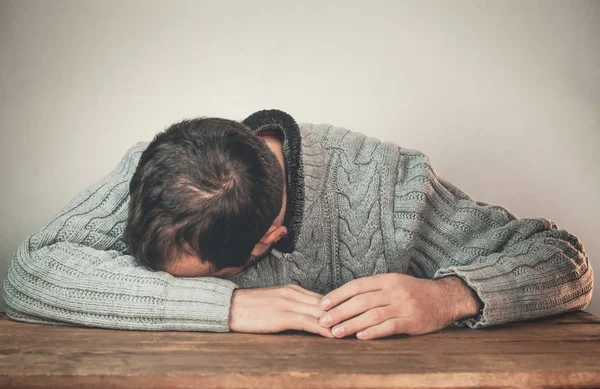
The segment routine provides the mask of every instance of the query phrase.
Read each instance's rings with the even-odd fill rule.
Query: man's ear
[[[277,242],[287,234],[287,228],[284,226],[280,226],[276,227],[272,225],[260,241],[260,243],[269,246]]]

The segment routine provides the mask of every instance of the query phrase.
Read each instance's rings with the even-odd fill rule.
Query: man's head
[[[177,123],[157,135],[142,154],[130,184],[129,212],[124,237],[133,255],[149,267],[183,276],[230,276],[248,264],[251,259],[267,252],[270,246],[286,234],[286,229],[282,224],[284,212],[284,182],[282,164],[264,141],[239,122],[214,118],[201,118]]]

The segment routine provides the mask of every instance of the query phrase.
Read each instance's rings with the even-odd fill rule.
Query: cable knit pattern
[[[591,299],[593,286],[593,273],[581,242],[564,230],[558,230],[555,224],[545,219],[518,219],[504,208],[476,202],[458,188],[438,177],[425,154],[331,126],[303,124],[301,129],[305,146],[305,170],[307,174],[307,200],[302,230],[296,251],[287,255],[274,251],[273,255],[255,268],[232,279],[242,287],[252,287],[255,280],[269,278],[269,285],[294,283],[323,294],[353,279],[388,272],[408,273],[421,278],[438,278],[455,275],[463,279],[478,295],[484,304],[483,312],[476,317],[458,321],[454,325],[474,328],[547,316],[567,311],[585,308]],[[266,276],[275,271],[276,277]]]
[[[128,183],[145,143],[140,143],[129,150],[117,168],[98,184],[84,192],[38,233],[27,238],[18,248],[4,284],[4,296],[9,316],[16,320],[39,323],[84,325],[123,329],[227,331],[231,293],[237,287],[250,288],[294,283],[316,292],[325,293],[353,279],[388,272],[406,273],[423,278],[438,278],[456,274],[474,289],[485,306],[480,316],[456,322],[458,326],[478,327],[541,317],[586,307],[591,298],[593,286],[592,270],[582,245],[578,239],[546,219],[519,219],[503,208],[475,201],[459,189],[436,175],[428,158],[421,153],[332,126],[304,124],[300,126],[301,144],[289,148],[301,153],[304,194],[302,219],[294,252],[285,253],[275,250],[262,262],[228,280],[212,278],[178,278],[145,269],[128,253],[120,237],[127,214]]]

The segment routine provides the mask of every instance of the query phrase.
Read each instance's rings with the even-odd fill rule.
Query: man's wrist
[[[229,324],[229,330],[233,332],[237,331],[239,324],[239,320],[240,304],[242,304],[239,299],[243,299],[246,290],[240,289],[235,289],[232,293],[230,308],[229,315],[228,326]]]
[[[448,302],[451,302],[451,311],[452,321],[454,321],[470,317],[475,316],[480,312],[483,307],[483,304],[475,291],[471,288],[458,276],[448,276],[435,280],[443,286],[444,295]]]

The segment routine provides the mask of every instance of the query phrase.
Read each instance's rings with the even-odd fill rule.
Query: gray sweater
[[[545,219],[519,219],[504,208],[475,201],[458,188],[437,176],[425,154],[331,126],[302,124],[294,145],[286,147],[286,161],[298,180],[288,177],[288,185],[296,183],[299,187],[291,187],[293,209],[285,216],[292,230],[291,238],[262,262],[229,280],[214,278],[178,278],[166,273],[145,268],[132,257],[122,239],[128,208],[128,185],[140,155],[148,143],[139,143],[130,148],[117,167],[98,183],[80,194],[38,232],[30,236],[17,248],[4,283],[4,296],[7,314],[14,320],[37,323],[81,325],[121,329],[158,330],[227,331],[231,294],[236,287],[253,288],[292,283],[320,293],[325,293],[353,279],[388,272],[406,273],[423,278],[436,278],[452,275],[462,278],[477,294],[485,306],[478,316],[453,323],[472,328],[541,317],[586,307],[592,297],[593,273],[582,244],[577,238]]]

